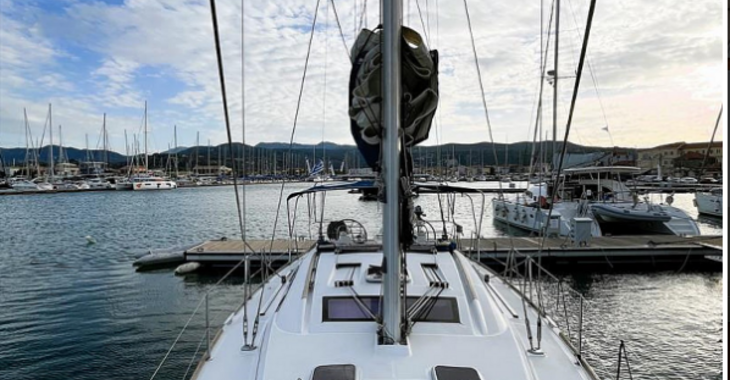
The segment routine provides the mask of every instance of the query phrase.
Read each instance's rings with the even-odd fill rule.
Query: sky
[[[41,139],[51,102],[55,144],[61,124],[64,146],[98,148],[105,113],[111,149],[125,152],[125,130],[129,146],[142,132],[144,105],[147,100],[150,151],[162,151],[174,145],[174,127],[179,146],[194,146],[199,133],[200,145],[225,143],[226,135],[209,5],[208,0],[0,0],[0,147],[25,147],[24,108],[34,140]],[[588,50],[588,64],[582,79],[569,140],[584,145],[646,147],[677,141],[709,141],[721,105],[726,75],[723,53],[723,3],[715,0],[677,1],[598,0]],[[241,141],[244,118],[246,143],[290,141],[313,17],[318,15],[294,142],[302,143],[333,142],[352,145],[347,114],[347,90],[350,66],[345,45],[350,48],[360,27],[377,27],[378,1],[334,0],[345,41],[344,45],[331,1],[303,0],[244,1],[243,13],[240,0],[216,0],[234,141]],[[552,69],[554,33],[546,30],[552,0],[542,0],[542,28],[540,0],[483,1],[468,0],[468,4],[493,138],[497,143],[533,140],[540,74],[541,46],[550,35],[548,69]],[[490,140],[462,0],[404,0],[405,24],[420,32],[440,56],[440,104],[428,145],[453,142],[470,143]],[[558,137],[563,137],[590,0],[561,0],[557,115]],[[552,130],[552,86],[544,84],[543,135]],[[723,140],[721,127],[715,140]]]

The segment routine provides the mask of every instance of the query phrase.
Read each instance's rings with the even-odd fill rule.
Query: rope
[[[177,343],[180,339],[182,335],[203,303],[206,297],[202,297],[195,309],[177,336],[173,343],[168,350],[160,363],[152,375],[150,380],[154,379],[169,356],[171,352]],[[210,0],[213,1],[215,0]]]
[[[421,23],[422,27],[424,31],[424,35],[426,36],[427,43],[430,47],[430,39],[429,30],[428,30],[425,22],[424,21],[423,15],[421,9],[419,0],[415,0],[416,4]]]
[[[335,0],[330,0],[330,1],[339,31],[347,56],[348,54],[348,58],[352,63],[352,57],[350,56],[350,52],[347,44],[339,17],[337,11],[334,1]]]
[[[233,153],[232,135],[231,131],[226,89],[222,54],[217,19],[215,4],[215,0],[210,0],[212,21],[214,32],[215,46],[217,58],[220,86],[221,84],[221,92],[227,135],[227,142],[232,161],[232,164],[235,169],[235,163]],[[244,236],[245,236],[240,198],[238,191],[238,185],[236,176],[233,176],[234,189],[239,227],[243,243],[248,246]]]
[[[296,130],[303,94],[309,62],[311,54],[312,46],[320,3],[321,0],[317,0],[313,19],[310,34],[303,72],[299,91],[296,109],[289,144],[290,153],[293,149],[294,138]],[[278,222],[286,181],[283,181],[280,188],[272,234],[270,245],[269,252],[273,251],[273,246],[276,234],[276,229]],[[253,339],[255,339],[260,313],[259,313],[262,304],[264,288],[262,286],[254,324]]]
[[[612,147],[614,145],[612,137],[609,128],[609,124],[605,110],[600,93],[599,88],[598,81],[593,69],[593,66],[591,62],[589,57],[587,55],[586,59],[586,63],[588,66],[588,70],[591,77],[602,114],[611,143]],[[578,25],[577,20],[573,6],[570,0],[568,2],[572,17],[575,24]],[[579,37],[579,38],[583,38],[577,27],[575,30]]]
[[[241,0],[241,100],[242,146],[242,156],[241,169],[242,178],[246,178],[247,171],[246,166],[246,152],[245,97],[245,41],[245,5],[244,0]],[[242,239],[246,243],[246,187],[244,183],[242,186],[242,199],[240,212],[242,224]],[[247,302],[243,303],[243,323],[242,330],[244,342],[244,346],[248,344],[248,313]],[[249,265],[246,265],[245,271],[244,299],[247,299],[251,293],[251,289]],[[232,167],[235,168],[235,162],[233,159],[233,152],[230,151],[232,159]],[[244,254],[244,260],[249,256]],[[234,190],[236,188],[234,182]]]
[[[191,358],[186,369],[185,373],[182,378],[182,379],[186,379],[191,368],[204,341],[205,341],[206,336],[205,334],[201,336],[201,337],[195,351],[191,357]]]
[[[480,91],[480,96],[482,103],[490,141],[494,158],[495,166],[499,165],[498,157],[494,141],[492,128],[488,110],[482,77],[475,42],[470,13],[467,0],[463,0],[470,37],[474,61],[477,74]],[[511,246],[514,247],[514,240],[511,231],[511,227],[509,223],[507,223],[508,235]],[[504,199],[504,193],[502,184],[502,180],[498,182],[499,190],[499,199]]]

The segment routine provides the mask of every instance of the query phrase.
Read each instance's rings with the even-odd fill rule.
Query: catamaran
[[[581,338],[574,345],[555,320],[546,316],[545,309],[520,286],[459,252],[453,239],[458,230],[426,221],[420,207],[414,207],[412,169],[409,165],[412,147],[427,139],[438,100],[438,52],[429,50],[418,33],[402,25],[402,1],[382,1],[382,30],[362,30],[351,51],[352,63],[349,110],[354,140],[369,165],[377,169],[383,203],[382,239],[354,219],[333,220],[321,228],[319,241],[313,249],[278,270],[255,290],[247,284],[241,307],[228,317],[216,337],[208,340],[208,347],[192,379],[341,380],[399,379],[446,380],[523,379],[599,379],[582,354]],[[321,186],[289,195],[289,199],[351,188],[347,185]],[[223,69],[214,1],[211,1],[221,84]],[[364,117],[374,105],[383,113]],[[515,273],[533,273],[526,266]],[[435,186],[432,190],[445,191],[446,186]],[[221,85],[226,113],[225,86]],[[519,262],[533,264],[529,256]],[[382,88],[382,97],[372,91]]]

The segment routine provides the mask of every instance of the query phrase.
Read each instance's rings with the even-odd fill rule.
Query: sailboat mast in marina
[[[414,204],[413,147],[427,140],[438,102],[438,51],[429,49],[419,33],[402,25],[403,1],[382,1],[382,28],[361,30],[350,52],[352,63],[348,98],[351,132],[366,163],[376,171],[379,184],[321,185],[289,194],[287,202],[331,191],[375,187],[382,205],[382,238],[376,238],[346,210],[337,210],[347,218],[328,220],[319,240],[305,253],[286,264],[252,290],[248,275],[242,305],[228,317],[216,335],[208,323],[201,341],[207,345],[192,378],[199,380],[241,379],[246,380],[485,380],[490,379],[599,380],[585,358],[582,343],[582,310],[579,314],[580,326],[570,338],[562,332],[571,319],[547,318],[545,306],[521,285],[462,254],[455,246],[459,229],[446,220],[426,221],[420,207]],[[223,108],[230,145],[230,124],[215,0],[210,0]],[[528,257],[518,257],[523,268],[515,268],[520,284],[541,285],[521,275],[543,270]],[[441,185],[428,188],[433,192],[455,194],[470,190]],[[381,110],[373,119],[365,116],[374,106]],[[246,256],[239,264],[248,269],[252,257]],[[311,31],[318,27],[315,14]]]

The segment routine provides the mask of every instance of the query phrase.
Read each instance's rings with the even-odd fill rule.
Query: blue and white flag
[[[324,167],[324,164],[322,160],[320,159],[317,163],[311,170],[309,175],[312,176],[313,176],[323,171]]]

